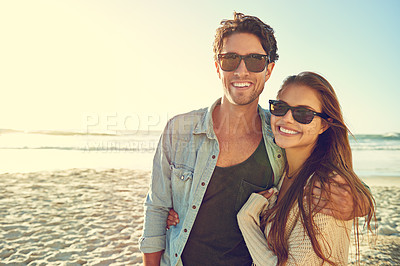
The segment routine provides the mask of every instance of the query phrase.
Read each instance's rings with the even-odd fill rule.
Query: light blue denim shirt
[[[219,153],[219,145],[213,128],[212,113],[214,109],[221,102],[220,98],[211,107],[194,111],[174,117],[168,122],[159,142],[154,158],[151,185],[145,203],[145,216],[143,234],[139,241],[140,250],[144,253],[151,253],[164,250],[160,265],[182,265],[180,257],[189,235],[215,167]],[[270,123],[270,112],[258,106],[258,110],[262,123],[263,136],[267,152],[273,172],[274,185],[277,185],[284,169],[285,160],[284,151],[274,143]],[[172,227],[166,231],[166,223],[168,212],[171,207],[179,214],[180,223]]]

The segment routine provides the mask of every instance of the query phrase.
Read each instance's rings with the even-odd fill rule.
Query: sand
[[[84,265],[141,265],[142,261],[137,242],[142,233],[143,211],[143,200],[148,189],[148,182],[149,172],[126,170],[105,170],[101,171],[78,169],[66,170],[68,171],[50,172],[41,172],[21,174],[0,174],[0,265]]]
[[[400,265],[400,188],[397,183],[397,180],[393,182],[394,186],[377,186],[378,182],[378,177],[374,182],[368,183],[374,196],[376,203],[377,234],[375,236],[367,235],[364,230],[360,240],[361,260],[360,258],[361,265]],[[353,252],[350,255],[349,265],[355,265],[354,246],[352,248]]]
[[[150,175],[149,171],[141,171],[121,169],[96,170],[90,169],[72,169],[63,171],[41,172],[0,175],[0,265],[142,265],[142,260],[137,242],[142,233],[143,213],[143,202],[148,189]],[[374,244],[370,245],[366,236],[361,243],[361,265],[400,265],[400,186],[380,186],[377,182],[370,186],[377,200],[378,236]],[[354,264],[354,256],[350,260],[350,264]]]

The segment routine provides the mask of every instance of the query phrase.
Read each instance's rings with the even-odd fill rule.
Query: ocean
[[[23,131],[4,129],[0,129],[0,154],[1,160],[0,173],[44,171],[60,170],[74,168],[93,168],[98,169],[119,168],[151,170],[153,156],[158,143],[161,131],[122,131],[111,133],[86,133],[59,131]],[[356,135],[350,138],[353,156],[354,169],[359,176],[366,177],[373,176],[400,177],[400,133],[390,133],[378,135]]]

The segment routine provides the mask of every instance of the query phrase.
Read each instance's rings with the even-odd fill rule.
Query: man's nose
[[[235,74],[240,76],[244,76],[249,74],[249,72],[245,64],[245,61],[242,59],[239,64],[238,68],[235,70]]]

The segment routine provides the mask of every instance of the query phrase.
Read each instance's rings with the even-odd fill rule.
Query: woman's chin
[[[287,143],[275,140],[275,143],[281,148],[286,149],[287,147]]]
[[[293,147],[295,144],[294,142],[286,139],[279,138],[275,138],[275,143],[281,148],[285,149]]]

